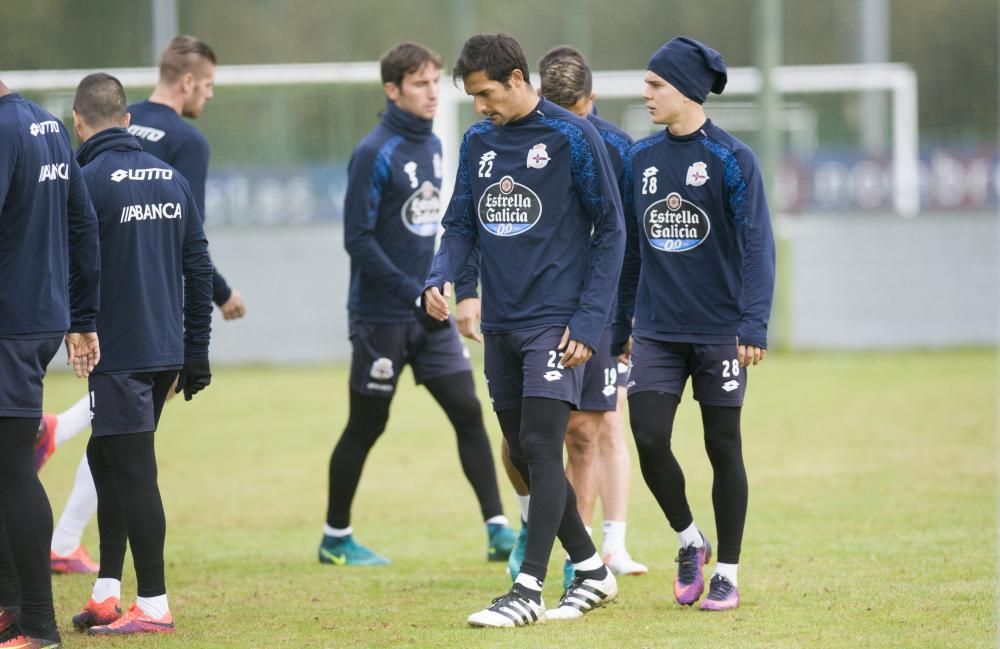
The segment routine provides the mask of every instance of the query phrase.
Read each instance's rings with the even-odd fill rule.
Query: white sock
[[[535,577],[522,572],[520,572],[514,583],[522,586],[530,590],[541,592],[542,588],[542,582]]]
[[[350,536],[353,532],[353,528],[349,526],[349,527],[341,529],[332,527],[327,524],[324,524],[323,529],[324,535],[339,538]]]
[[[56,555],[65,556],[75,551],[80,545],[83,533],[89,521],[97,509],[97,495],[87,459],[86,453],[84,453],[77,470],[72,490],[52,536],[51,549]]]
[[[619,521],[605,520],[603,523],[603,530],[602,553],[605,554],[618,552],[625,548],[626,521]]]
[[[737,580],[738,564],[718,563],[717,562],[714,573],[726,578],[732,583],[734,587],[737,586]]]
[[[54,444],[56,448],[91,426],[91,417],[90,398],[89,393],[64,412],[57,415],[57,424]]]
[[[595,554],[581,562],[574,563],[574,568],[578,571],[592,571],[604,567],[604,563],[598,554]]]
[[[699,531],[694,522],[692,522],[690,526],[677,534],[682,548],[690,546],[699,547],[703,547],[703,539]]]
[[[153,597],[138,597],[136,602],[140,609],[149,617],[155,619],[159,619],[165,616],[169,611],[169,607],[166,594]]]
[[[498,525],[509,526],[509,521],[506,516],[501,514],[491,517],[484,522],[488,525],[494,524]]]
[[[528,517],[530,500],[530,494],[522,496],[516,493],[521,515],[521,521],[527,521]]]
[[[99,578],[95,580],[92,593],[92,599],[99,603],[105,600],[109,597],[114,597],[120,599],[121,589],[121,581],[111,578]]]

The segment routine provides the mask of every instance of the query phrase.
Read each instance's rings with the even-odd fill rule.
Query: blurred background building
[[[445,59],[442,84],[458,100],[449,72],[463,41],[474,32],[506,31],[523,43],[531,65],[552,45],[567,43],[582,49],[594,71],[635,71],[634,90],[598,96],[599,112],[637,137],[653,132],[641,102],[641,72],[651,52],[675,35],[689,35],[714,46],[736,70],[732,93],[711,97],[705,106],[711,118],[755,148],[766,168],[779,239],[779,284],[771,335],[773,347],[855,349],[997,344],[1000,177],[998,47],[1000,8],[997,0],[713,0],[532,1],[391,0],[9,0],[0,4],[0,77],[18,91],[17,79],[49,79],[43,71],[72,69],[75,80],[92,71],[153,66],[165,42],[176,33],[195,34],[213,46],[221,65],[373,62],[398,41],[414,40],[439,51]],[[342,246],[341,207],[348,156],[358,139],[375,124],[385,99],[378,81],[228,85],[221,69],[215,98],[197,123],[213,147],[206,213],[213,255],[228,280],[245,295],[250,315],[242,322],[215,324],[214,355],[224,361],[309,362],[346,358],[346,291],[348,262]],[[900,64],[915,80],[913,166],[898,168],[898,113],[893,93],[884,89],[781,92],[777,67],[856,65]],[[52,85],[22,90],[68,120],[73,88]],[[477,117],[466,102],[446,122],[445,157],[458,155],[446,145]],[[146,97],[156,76],[150,68],[140,83],[126,84],[131,102]],[[764,72],[762,89],[740,93],[737,80]],[[899,210],[901,194],[912,208]]]

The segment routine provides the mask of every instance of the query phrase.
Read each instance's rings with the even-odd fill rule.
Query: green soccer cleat
[[[379,566],[391,563],[389,559],[378,554],[364,546],[359,544],[353,539],[353,535],[342,537],[335,537],[324,535],[318,550],[318,558],[320,563],[325,564],[343,566]]]
[[[575,567],[571,560],[567,558],[564,563],[563,570],[563,587],[564,591],[569,589],[576,578]]]
[[[511,551],[507,560],[507,571],[512,581],[514,581],[519,573],[525,555],[527,532],[527,523],[522,520],[521,528],[517,536],[515,546]]]
[[[494,523],[492,524],[487,524],[488,544],[488,550],[487,557],[488,561],[507,561],[517,541],[517,535],[511,528],[503,524]]]

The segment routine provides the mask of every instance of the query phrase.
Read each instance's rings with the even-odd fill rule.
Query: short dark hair
[[[570,107],[582,99],[590,96],[592,92],[592,74],[583,57],[576,49],[566,46],[562,46],[549,51],[539,62],[541,81],[541,94],[547,99],[563,107]]]
[[[124,88],[117,78],[107,73],[94,73],[84,77],[78,85],[74,99],[73,109],[83,120],[88,126],[97,127],[112,124],[120,124],[124,119],[127,112],[127,100]]]
[[[453,81],[457,81],[482,70],[490,80],[498,81],[506,85],[514,70],[520,70],[526,82],[530,85],[530,78],[527,60],[522,48],[514,38],[507,34],[478,34],[471,37],[465,42],[453,71]]]
[[[390,50],[380,59],[381,77],[383,83],[393,83],[400,87],[405,76],[419,71],[423,66],[429,63],[440,69],[443,65],[443,61],[440,55],[426,47],[412,42],[403,42]]]
[[[560,45],[552,48],[539,59],[538,64],[540,73],[553,62],[565,58],[575,58],[585,63],[585,58],[579,50],[569,45]]]
[[[161,55],[159,66],[159,72],[161,80],[171,83],[190,72],[194,72],[206,62],[216,65],[216,58],[212,48],[202,41],[194,36],[180,35],[171,40]]]

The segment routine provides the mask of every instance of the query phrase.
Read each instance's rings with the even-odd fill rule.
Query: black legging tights
[[[0,531],[5,530],[4,539],[0,540],[0,583],[2,587],[3,605],[16,606],[19,593],[21,607],[20,622],[23,630],[31,636],[47,638],[57,635],[53,606],[49,557],[49,546],[53,528],[52,513],[48,499],[34,468],[34,445],[39,423],[39,418],[0,418]]]
[[[509,447],[511,461],[525,479],[531,492],[526,547],[521,571],[544,582],[548,562],[554,541],[557,536],[573,562],[578,563],[595,555],[596,551],[579,515],[575,493],[566,478],[563,462],[563,445],[571,406],[566,402],[545,398],[526,397],[522,402],[522,407],[496,412]]]
[[[701,405],[706,450],[713,468],[712,496],[718,540],[717,557],[722,563],[738,563],[747,509],[748,494],[747,479],[742,453],[740,425],[741,408]],[[672,528],[679,532],[690,526],[693,520],[686,496],[684,475],[671,449],[671,437],[674,419],[679,400],[678,396],[657,392],[642,392],[629,397],[630,422],[636,442],[642,474],[647,485],[659,504]]]
[[[445,413],[455,430],[462,469],[477,497],[484,520],[503,513],[498,488],[494,463],[471,370],[427,380],[424,384]],[[327,524],[336,528],[345,528],[350,525],[351,507],[368,454],[387,426],[391,398],[365,396],[350,389],[350,410],[347,425],[332,453],[329,465],[329,488]]]
[[[87,449],[87,456],[98,497],[97,515],[100,538],[100,578],[111,578],[121,580],[127,541],[131,547],[136,575],[138,596],[153,597],[166,594],[164,571],[165,516],[157,481],[157,467],[154,450],[154,432],[91,437]]]

